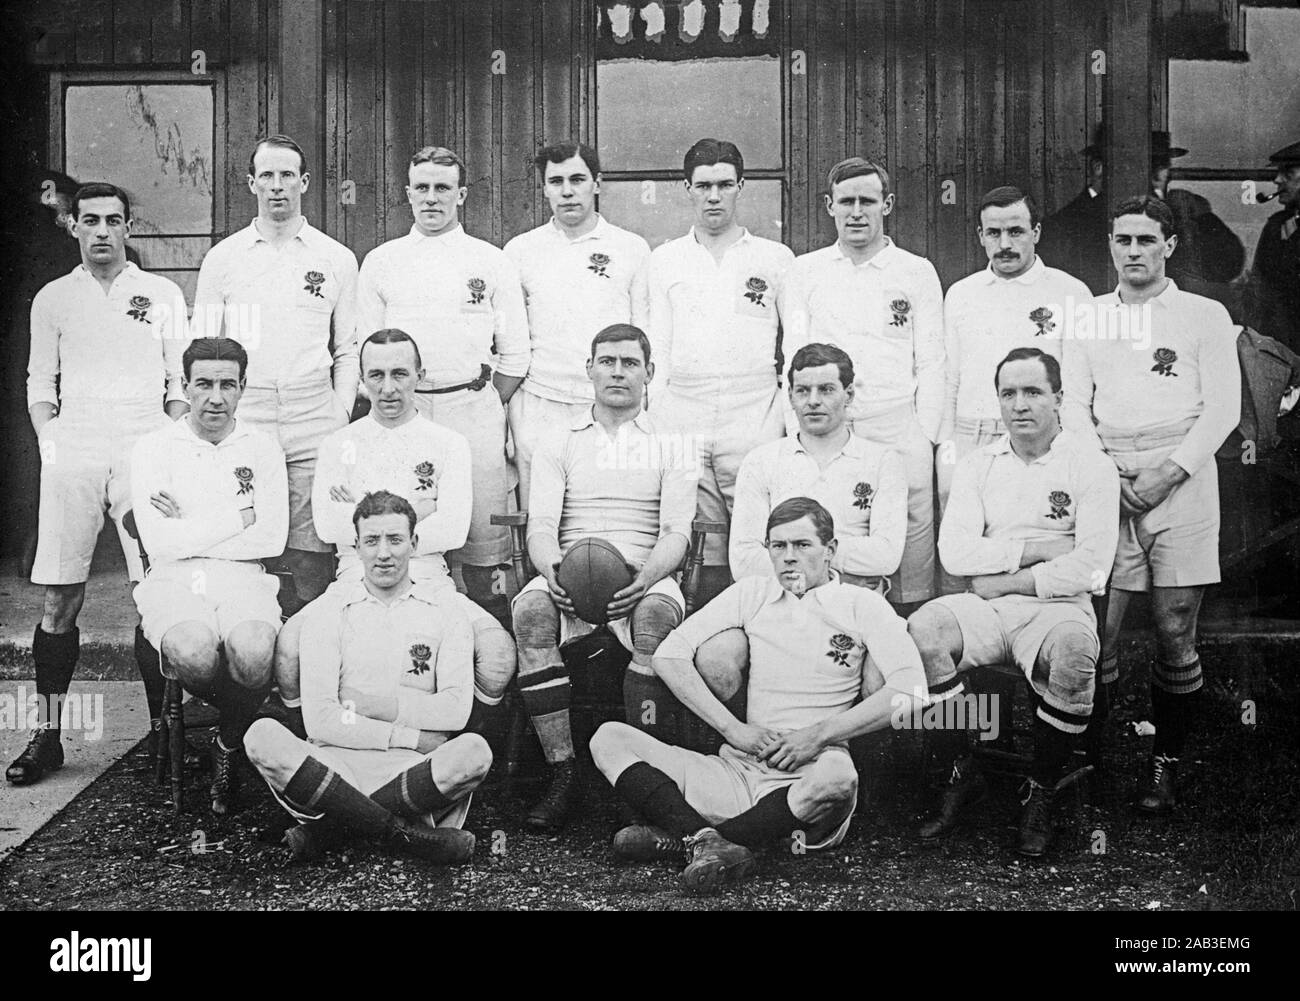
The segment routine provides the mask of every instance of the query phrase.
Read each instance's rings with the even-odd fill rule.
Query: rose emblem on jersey
[[[1150,370],[1166,377],[1177,377],[1177,373],[1171,369],[1177,360],[1177,353],[1171,348],[1157,348],[1153,354],[1153,358],[1156,364]]]
[[[766,304],[763,300],[769,288],[768,283],[760,277],[750,277],[746,283],[746,291],[744,297],[760,307],[766,308]]]
[[[428,490],[433,489],[434,483],[433,477],[435,472],[435,468],[433,463],[429,461],[423,461],[415,466],[414,472],[419,482],[417,490]]]
[[[484,280],[474,276],[467,281],[467,287],[470,293],[469,304],[478,304],[482,303],[487,286]]]
[[[152,322],[148,318],[148,311],[152,305],[152,301],[147,296],[137,295],[131,298],[129,302],[128,316],[140,322],[148,323]]]
[[[900,298],[890,302],[890,309],[893,315],[891,322],[891,326],[904,326],[907,322],[911,307],[910,302],[904,298]]]
[[[254,474],[252,469],[242,465],[234,470],[234,474],[239,484],[238,494],[242,495],[252,492]]]
[[[826,654],[836,664],[847,667],[849,663],[848,656],[854,645],[852,638],[846,634],[841,633],[833,636],[830,641],[830,647]]]
[[[589,261],[588,270],[594,272],[597,276],[609,278],[606,270],[611,262],[611,258],[605,254],[599,252],[590,254]]]
[[[1029,319],[1036,324],[1038,328],[1036,336],[1044,336],[1055,330],[1056,325],[1054,321],[1052,312],[1045,307],[1040,306],[1031,311],[1029,315]]]
[[[1068,493],[1061,491],[1052,491],[1049,495],[1049,503],[1051,510],[1047,517],[1056,520],[1063,519],[1068,517],[1068,508],[1072,501]]]
[[[306,283],[304,290],[319,298],[325,298],[320,290],[325,280],[325,276],[321,272],[315,271],[309,271],[303,276]]]
[[[432,655],[432,651],[428,645],[421,643],[415,643],[409,649],[412,665],[411,669],[406,673],[421,675],[429,671],[429,661]]]
[[[874,498],[874,490],[872,486],[865,482],[859,482],[853,489],[854,499],[853,505],[860,509],[870,511]]]

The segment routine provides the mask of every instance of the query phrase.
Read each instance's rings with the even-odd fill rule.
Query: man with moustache
[[[312,483],[318,449],[324,437],[349,421],[358,384],[354,301],[357,273],[355,254],[317,229],[302,216],[302,198],[312,181],[304,153],[292,137],[274,135],[258,142],[249,158],[247,185],[259,205],[256,219],[215,246],[203,258],[195,294],[194,333],[198,336],[232,335],[245,343],[249,356],[247,388],[243,396],[241,419],[273,436],[286,456],[290,496],[290,527],[282,564],[292,572],[296,598],[288,607],[300,606],[321,594],[333,576],[333,553],[314,531],[311,507]]]
[[[1175,776],[1188,734],[1199,713],[1202,672],[1195,645],[1197,616],[1206,585],[1219,582],[1218,539],[1220,516],[1215,452],[1238,423],[1241,403],[1241,377],[1236,348],[1236,330],[1226,310],[1214,300],[1184,292],[1165,273],[1165,264],[1177,245],[1172,213],[1164,202],[1150,195],[1125,200],[1112,211],[1110,251],[1120,277],[1116,292],[1097,298],[1096,337],[1072,343],[1065,359],[1063,427],[1099,443],[1117,466],[1121,479],[1120,535],[1112,575],[1095,704],[1091,725],[1095,741],[1111,701],[1110,690],[1117,678],[1120,630],[1133,592],[1150,591],[1157,652],[1151,683],[1152,721],[1157,729],[1152,754],[1138,786],[1137,808],[1150,814],[1168,814],[1176,807]],[[1104,334],[1141,328],[1147,334],[1139,341]]]
[[[782,436],[784,420],[778,379],[779,305],[786,272],[795,257],[785,245],[755,236],[737,221],[737,207],[744,190],[744,160],[734,143],[702,138],[687,151],[683,163],[684,185],[694,211],[694,224],[689,233],[655,248],[650,259],[650,337],[658,367],[657,393],[649,402],[658,426],[695,448],[699,460],[698,515],[703,519],[730,525],[736,478],[742,459],[754,446]],[[712,535],[706,540],[705,563],[699,587],[702,604],[728,584],[726,540]]]
[[[78,619],[105,511],[116,521],[130,580],[139,581],[144,576],[137,549],[122,524],[131,506],[130,454],[138,438],[186,412],[181,361],[186,341],[184,296],[178,285],[160,276],[147,274],[126,259],[126,241],[132,225],[129,196],[114,184],[94,183],[79,188],[69,202],[81,263],[67,274],[43,286],[31,305],[27,404],[41,453],[38,541],[31,582],[44,587],[44,608],[33,637],[32,650],[39,701],[38,724],[26,748],[6,769],[6,779],[15,785],[33,784],[65,761],[60,738],[60,704],[68,690],[80,651]],[[151,720],[160,720],[164,685],[156,667],[140,661]]]
[[[494,570],[510,558],[509,530],[491,524],[491,516],[506,511],[508,481],[505,458],[506,406],[528,371],[530,352],[526,310],[516,265],[499,248],[465,233],[458,214],[467,196],[464,161],[448,148],[428,145],[411,156],[406,192],[414,220],[410,233],[374,248],[363,261],[358,288],[359,325],[366,332],[395,327],[411,335],[427,368],[415,392],[419,414],[463,435],[469,441],[472,463],[472,511],[466,544],[448,555],[460,568],[467,595],[479,604],[493,601]]]
[[[952,284],[945,299],[945,396],[936,467],[940,514],[946,505],[955,466],[965,455],[1005,433],[996,396],[988,390],[997,363],[1013,348],[1034,346],[1060,360],[1068,345],[1062,340],[1076,306],[1091,303],[1091,293],[1082,282],[1048,264],[1035,253],[1041,232],[1041,218],[1033,197],[1012,186],[1000,186],[986,193],[980,202],[976,232],[989,261],[988,267]],[[943,590],[948,594],[962,588],[945,573]]]
[[[811,342],[831,343],[845,350],[855,364],[855,396],[849,412],[854,434],[901,453],[908,483],[908,530],[900,568],[893,580],[889,600],[907,609],[934,594],[933,451],[943,411],[944,369],[942,294],[937,273],[930,261],[899,248],[884,232],[884,221],[895,206],[888,173],[881,164],[853,156],[835,165],[828,174],[827,213],[836,221],[837,243],[801,256],[791,269],[782,307],[787,326],[786,350],[792,353]]]
[[[585,370],[590,342],[595,333],[614,323],[628,323],[645,328],[648,316],[647,268],[651,249],[642,237],[613,225],[594,208],[601,184],[600,159],[595,149],[569,140],[543,148],[534,159],[553,216],[546,223],[509,241],[503,250],[518,268],[527,308],[531,342],[531,360],[526,379],[509,401],[509,421],[522,506],[527,506],[532,455],[546,428],[567,426],[593,404],[592,387]]]

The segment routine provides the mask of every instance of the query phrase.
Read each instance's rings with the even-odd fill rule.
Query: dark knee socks
[[[1060,779],[1072,751],[1072,735],[1064,732],[1035,716],[1033,726],[1033,760],[1031,768],[1031,778],[1040,785],[1053,788]]]
[[[324,813],[331,824],[354,833],[381,837],[391,833],[396,817],[378,802],[347,783],[342,777],[315,758],[308,756],[286,785],[282,796],[304,813]]]
[[[616,792],[633,810],[673,835],[684,837],[691,835],[710,825],[688,802],[669,776],[645,762],[636,762],[622,772],[614,784]]]
[[[214,686],[211,701],[220,711],[219,739],[227,749],[236,749],[241,746],[244,735],[269,691],[270,681],[253,689],[246,688],[233,679],[227,670],[222,671]]]
[[[166,680],[161,672],[160,657],[158,653],[145,637],[143,631],[137,627],[135,637],[134,652],[138,670],[144,685],[150,720],[158,720],[162,715]]]
[[[802,827],[808,826],[807,822],[801,821],[792,813],[788,804],[789,786],[765,796],[750,809],[717,825],[718,833],[728,841],[753,849],[759,849],[791,834]]]
[[[73,676],[79,654],[79,629],[75,627],[67,633],[54,634],[46,633],[38,623],[33,638],[33,658],[36,676],[36,688],[40,704],[38,721],[56,730],[60,728],[59,711],[62,699],[66,694]]]
[[[454,801],[447,798],[434,781],[428,761],[422,761],[393,779],[373,793],[370,798],[390,812],[409,819],[417,818],[430,813],[437,815],[451,807]]]
[[[623,689],[625,719],[628,724],[653,736],[665,743],[680,744],[682,707],[680,702],[658,675],[641,673],[630,666],[625,673]]]

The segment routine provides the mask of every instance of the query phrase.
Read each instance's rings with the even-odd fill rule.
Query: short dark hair
[[[595,358],[598,344],[636,340],[642,349],[645,363],[649,364],[651,360],[651,347],[649,339],[643,330],[635,325],[619,323],[608,326],[597,333],[593,339],[591,347],[591,359]]]
[[[1113,232],[1115,219],[1127,215],[1144,215],[1158,222],[1165,240],[1177,233],[1173,213],[1165,201],[1152,195],[1142,195],[1123,200],[1116,204],[1110,214],[1110,232]]]
[[[423,368],[419,347],[413,337],[403,330],[396,328],[384,328],[369,335],[361,345],[359,352],[359,362],[362,362],[365,347],[370,344],[381,344],[410,343],[414,351],[417,370]]]
[[[833,195],[833,188],[837,184],[855,177],[875,174],[880,177],[883,197],[891,194],[891,182],[888,172],[882,163],[859,156],[853,156],[840,161],[829,170],[827,177],[827,195]]]
[[[354,510],[352,520],[355,532],[359,537],[359,523],[362,519],[390,514],[397,514],[405,516],[408,522],[410,534],[414,536],[417,520],[416,513],[410,502],[403,497],[382,489],[365,494]]]
[[[834,525],[832,516],[820,503],[813,499],[801,496],[787,499],[776,506],[771,512],[767,521],[765,538],[769,538],[773,528],[796,521],[804,517],[809,517],[814,524],[819,541],[824,545],[829,544],[834,537]]]
[[[105,182],[89,182],[78,187],[72,197],[70,213],[74,220],[79,217],[79,203],[85,200],[96,198],[115,197],[121,201],[124,209],[124,221],[130,222],[131,217],[130,200],[126,192],[118,186]]]
[[[727,141],[710,138],[704,138],[692,145],[685,155],[683,163],[684,178],[688,183],[692,180],[694,169],[703,166],[711,166],[719,163],[730,164],[735,168],[738,182],[744,178],[744,163],[742,154],[735,144]]]
[[[446,147],[438,146],[425,146],[415,152],[412,157],[408,166],[412,168],[420,164],[427,163],[443,166],[456,166],[458,173],[458,187],[464,187],[466,179],[466,165],[459,155]]]
[[[224,361],[237,361],[240,381],[244,381],[248,362],[248,354],[242,344],[230,337],[199,337],[192,340],[185,349],[182,356],[183,373],[185,380],[189,382],[193,363],[201,360]]]
[[[255,158],[258,152],[264,147],[288,149],[298,154],[300,162],[299,171],[300,176],[307,174],[308,170],[305,154],[299,144],[291,137],[280,134],[274,134],[261,139],[256,143],[248,161],[248,173],[249,177],[255,177]]]
[[[837,366],[841,383],[845,389],[854,383],[855,375],[853,363],[849,355],[837,346],[823,343],[811,343],[799,348],[792,359],[789,371],[789,385],[793,386],[795,373],[804,369],[832,364]]]
[[[1034,347],[1021,347],[1011,350],[999,364],[995,370],[995,391],[1000,390],[999,378],[1002,367],[1010,362],[1032,360],[1039,360],[1043,365],[1053,392],[1058,393],[1062,391],[1062,381],[1059,361],[1054,356]]]
[[[1039,225],[1042,220],[1041,213],[1036,202],[1031,195],[1012,185],[1006,185],[997,187],[987,192],[981,200],[977,214],[977,221],[981,218],[984,209],[990,207],[1006,207],[1022,201],[1026,204],[1030,215],[1031,227]]]
[[[549,164],[558,164],[576,156],[580,157],[591,172],[593,179],[601,173],[599,155],[595,149],[585,144],[568,140],[541,148],[532,161],[540,175],[545,179],[546,169]]]

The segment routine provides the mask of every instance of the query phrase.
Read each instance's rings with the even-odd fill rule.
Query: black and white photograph
[[[299,911],[926,911],[930,941],[981,934],[972,913],[1090,912],[1088,959],[1102,983],[1161,972],[1239,983],[1267,958],[1232,913],[1300,908],[1300,32],[1297,0],[49,0],[4,3],[1,168],[9,208],[0,224],[0,470],[0,911],[132,913],[146,937],[165,911],[275,911],[278,935]],[[37,943],[36,971],[151,976],[149,952],[66,922]]]

